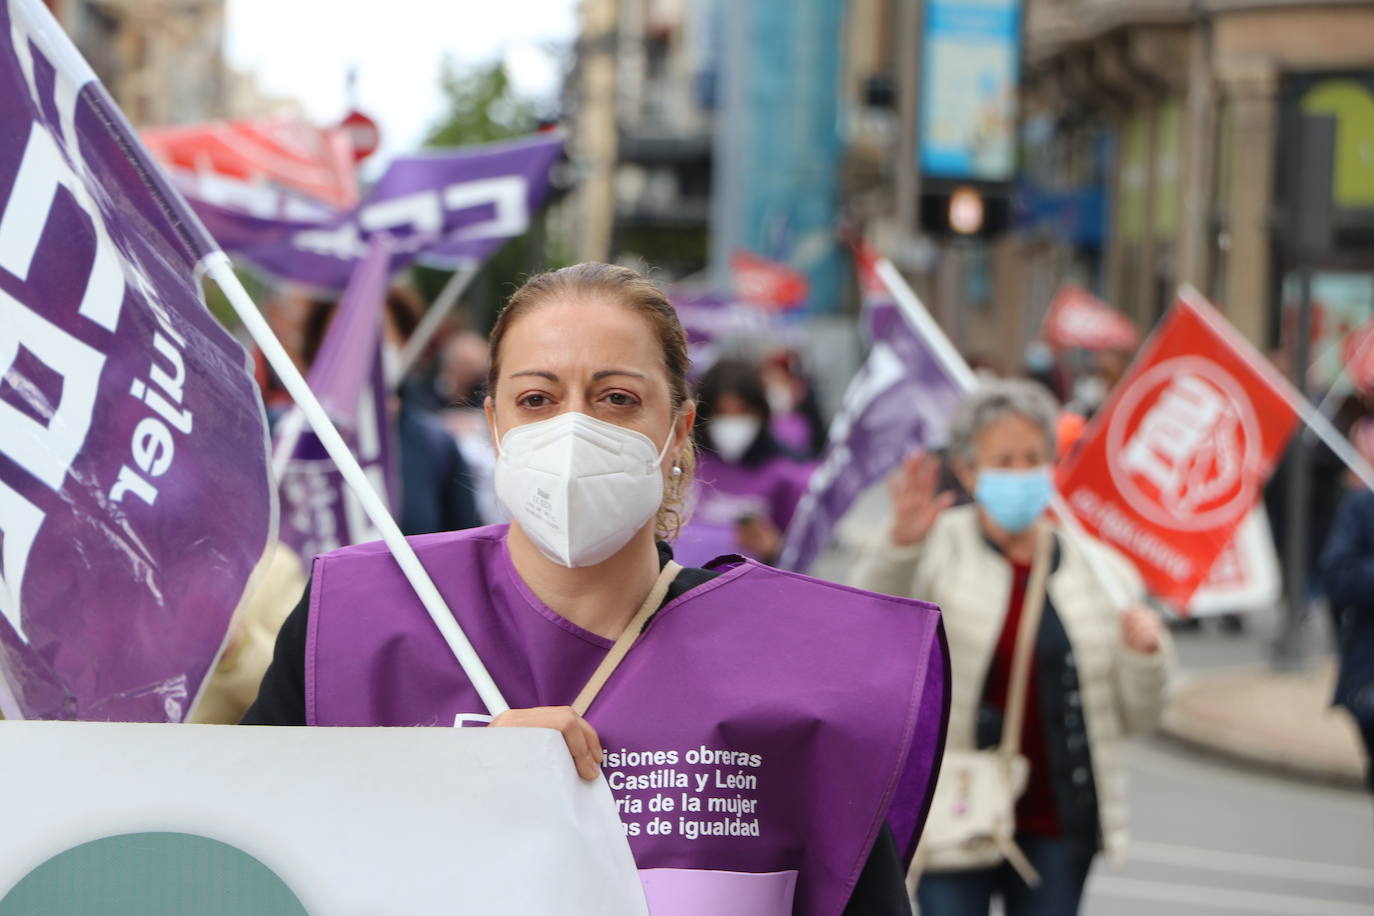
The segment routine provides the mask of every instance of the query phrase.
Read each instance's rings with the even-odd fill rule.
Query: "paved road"
[[[1374,913],[1374,802],[1362,793],[1314,785],[1243,769],[1152,738],[1134,744],[1129,760],[1133,843],[1129,862],[1118,871],[1100,865],[1091,878],[1084,913],[1090,916],[1142,916],[1166,913],[1181,916],[1239,916],[1243,914],[1292,914],[1296,916],[1351,916]]]
[[[1247,768],[1187,749],[1163,739],[1145,739],[1134,743],[1129,759],[1134,844],[1129,862],[1119,871],[1100,866],[1090,881],[1085,912],[1089,916],[1141,916],[1165,913],[1183,916],[1238,916],[1244,914],[1293,914],[1297,916],[1342,916],[1374,913],[1374,800],[1364,793],[1309,783]],[[1280,625],[1276,614],[1250,614],[1244,634],[1228,636],[1213,626],[1174,633],[1184,673],[1259,663],[1267,659]],[[1315,614],[1299,638],[1310,663],[1330,643],[1323,615]]]

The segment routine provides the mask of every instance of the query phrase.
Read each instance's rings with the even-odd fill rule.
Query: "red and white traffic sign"
[[[360,162],[376,152],[380,145],[381,139],[379,126],[372,118],[355,109],[349,112],[339,124],[339,129],[343,130],[352,144],[354,159]]]

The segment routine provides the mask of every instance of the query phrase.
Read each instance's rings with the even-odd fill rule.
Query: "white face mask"
[[[644,434],[576,412],[567,412],[549,419],[515,427],[501,437],[494,474],[495,494],[524,532],[548,558],[568,568],[594,566],[615,554],[655,515],[663,499],[664,487],[660,464],[672,442],[672,434],[660,452]]]
[[[708,436],[714,449],[725,461],[733,463],[741,458],[758,437],[761,427],[761,420],[751,415],[726,415],[712,418],[707,425]]]

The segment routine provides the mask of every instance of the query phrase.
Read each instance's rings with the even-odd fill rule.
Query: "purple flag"
[[[871,342],[868,358],[848,387],[842,405],[831,425],[827,448],[788,527],[779,567],[805,572],[831,542],[836,527],[861,493],[893,470],[913,448],[943,444],[949,419],[964,390],[941,364],[930,345],[884,289],[865,293],[863,323]]]
[[[552,169],[562,155],[563,137],[552,133],[514,142],[454,151],[421,154],[395,159],[357,208],[342,213],[278,194],[231,191],[224,180],[209,186],[188,178],[182,186],[210,232],[226,250],[277,277],[324,289],[343,289],[367,249],[367,239],[380,233],[392,238],[390,269],[393,273],[418,260],[451,268],[482,261],[508,240],[525,232],[550,191]]]
[[[378,493],[394,507],[399,497],[392,424],[381,347],[382,314],[389,278],[390,243],[385,235],[372,238],[366,257],[360,261],[334,315],[306,380],[332,418]],[[282,513],[281,540],[304,558],[379,536],[315,434],[303,432],[295,443],[278,441],[277,447],[293,449],[279,482]],[[281,435],[294,439],[300,430],[300,416],[294,411],[280,422]]]
[[[245,351],[214,320],[202,303],[199,278],[206,256],[219,256],[208,236],[153,163],[125,119],[40,2],[12,0],[0,6],[0,669],[23,716],[180,722],[221,647],[232,615],[252,571],[274,537],[275,507],[267,461],[265,420]]]
[[[704,372],[723,354],[744,343],[762,340],[777,344],[787,341],[789,330],[788,325],[780,314],[749,303],[740,302],[731,294],[707,293],[695,295],[672,294],[671,300],[686,334],[693,373]]]

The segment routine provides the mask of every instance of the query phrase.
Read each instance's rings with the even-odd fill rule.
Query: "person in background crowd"
[[[1292,436],[1280,460],[1264,487],[1263,500],[1281,571],[1289,569],[1290,489],[1299,451],[1306,450],[1309,464],[1308,488],[1307,533],[1302,540],[1307,581],[1306,592],[1309,600],[1319,597],[1322,591],[1322,581],[1316,573],[1318,563],[1344,492],[1346,482],[1344,462],[1324,443],[1315,437],[1306,435],[1301,431]],[[1361,412],[1359,398],[1345,400],[1332,422],[1341,433],[1355,438],[1356,431],[1352,427]],[[1284,348],[1276,348],[1268,354],[1272,365],[1286,377],[1291,377],[1291,355]],[[1298,609],[1298,617],[1304,617],[1308,611],[1306,607]]]
[[[216,666],[210,673],[188,721],[195,724],[233,724],[238,723],[257,695],[258,687],[270,663],[277,634],[306,582],[306,576],[300,556],[279,541],[261,562],[253,580],[255,586],[236,611],[227,645]]]
[[[444,408],[481,409],[487,392],[486,379],[490,364],[486,339],[472,329],[462,329],[451,334],[441,346],[435,384],[436,392]]]
[[[476,505],[472,473],[452,437],[434,415],[422,407],[396,379],[387,382],[400,388],[393,406],[395,414],[402,503],[396,519],[404,534],[421,534],[475,527],[481,524]],[[418,324],[424,308],[417,294],[407,287],[394,286],[387,292],[383,341],[383,365],[394,366],[397,353]],[[303,354],[307,365],[313,362],[335,310],[335,302],[318,301],[308,319],[303,336]]]
[[[1092,353],[1090,366],[1074,379],[1070,397],[1065,408],[1090,420],[1106,402],[1130,365],[1131,354],[1116,350],[1100,350]]]
[[[298,368],[304,373],[309,365],[304,353],[306,328],[320,303],[313,300],[304,288],[296,284],[284,283],[265,299],[265,316],[276,337]],[[254,374],[261,390],[268,421],[273,425],[292,405],[291,398],[261,352],[254,346],[252,350],[254,362]]]
[[[998,362],[987,354],[979,353],[968,353],[965,357],[966,364],[982,382],[993,381],[1002,377],[1002,369]]]
[[[685,562],[704,563],[718,555],[739,553],[767,563],[775,562],[781,550],[783,535],[801,497],[812,469],[780,444],[771,430],[772,407],[759,366],[743,359],[724,358],[712,366],[697,384],[697,422],[693,434],[699,453],[692,522],[684,528],[678,549]]]
[[[1129,367],[1132,360],[1132,354],[1126,351],[1111,349],[1106,349],[1094,352],[1094,372],[1103,379],[1108,393],[1114,390],[1124,376]]]
[[[995,747],[1000,739],[1013,651],[1037,536],[1052,535],[1053,547],[1046,601],[1037,634],[1020,747],[1029,763],[1029,782],[1016,805],[1016,842],[1040,875],[1040,886],[1031,888],[1010,865],[956,872],[928,871],[918,882],[920,911],[928,916],[988,914],[994,893],[1003,896],[1007,915],[1075,913],[1093,860],[1099,851],[1119,860],[1125,845],[1126,795],[1119,747],[1124,736],[1152,729],[1163,709],[1171,659],[1170,639],[1155,612],[1139,604],[1119,613],[1089,564],[1086,550],[1139,602],[1144,587],[1130,562],[1100,542],[1070,539],[1041,519],[1050,497],[1058,410],[1049,392],[1027,380],[989,382],[963,400],[951,421],[949,454],[957,475],[975,503],[953,508],[954,495],[937,492],[938,462],[919,453],[910,457],[892,482],[892,521],[859,565],[854,580],[859,587],[938,602],[944,610],[954,675],[947,751]]]
[[[769,428],[777,441],[800,457],[808,459],[818,456],[824,448],[828,434],[812,384],[802,368],[800,354],[791,349],[780,349],[764,360],[761,369],[763,382],[770,408],[771,417]]]
[[[494,483],[496,456],[482,407],[486,396],[490,361],[486,339],[470,328],[451,334],[441,347],[434,388],[441,401],[440,419],[452,435],[469,469],[479,516],[489,523],[507,518],[496,497]]]
[[[1348,710],[1355,720],[1366,750],[1368,787],[1374,793],[1374,491],[1361,487],[1348,493],[1340,505],[1320,560],[1319,576],[1336,618],[1339,665],[1334,702]]]
[[[1053,348],[1042,340],[1033,340],[1025,348],[1023,367],[1023,376],[1042,385],[1060,401],[1064,400],[1064,392],[1067,386],[1064,368],[1056,358]]]
[[[639,808],[621,807],[629,842],[654,912],[742,913],[740,894],[756,902],[748,916],[909,915],[903,864],[919,836],[943,739],[949,675],[937,611],[928,605],[838,587],[742,560],[706,569],[679,567],[668,544],[681,522],[694,456],[686,338],[668,298],[636,272],[606,264],[583,264],[535,277],[513,295],[493,330],[487,415],[500,449],[498,488],[512,523],[409,541],[512,708],[496,716],[490,727],[538,727],[561,732],[579,775],[594,780],[602,766],[639,778],[664,772],[739,774],[741,787],[721,797],[749,803],[740,833],[697,832],[704,816],[684,803],[668,831],[647,830]],[[246,725],[442,726],[481,714],[483,702],[384,547],[368,543],[317,557],[306,594],[288,619]],[[620,785],[621,798],[646,806],[645,785]]]

